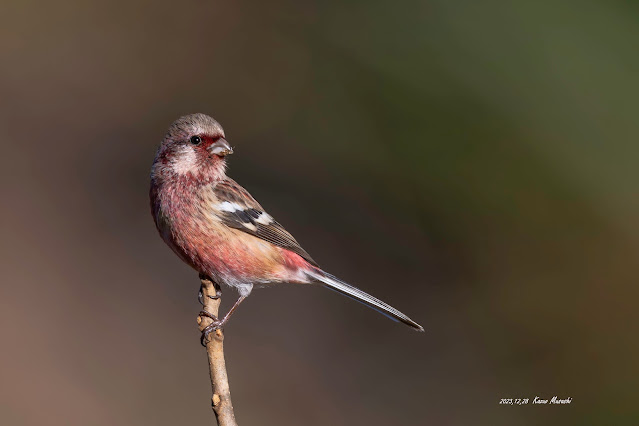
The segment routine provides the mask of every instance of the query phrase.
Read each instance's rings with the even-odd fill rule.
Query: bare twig
[[[222,330],[218,329],[210,334],[206,346],[208,357],[211,383],[213,392],[212,399],[212,407],[216,417],[219,426],[237,426],[233,409],[224,357],[223,347],[224,335]],[[218,285],[206,278],[201,277],[201,288],[202,294],[203,310],[217,317],[218,317],[221,300],[221,293]],[[201,331],[214,320],[203,315],[198,317],[198,324]]]

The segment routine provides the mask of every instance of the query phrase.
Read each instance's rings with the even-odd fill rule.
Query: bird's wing
[[[290,233],[285,230],[279,223],[275,221],[249,193],[249,192],[229,177],[224,180],[215,184],[213,188],[216,197],[217,205],[215,206],[218,211],[223,223],[227,226],[247,233],[297,254],[314,266],[319,266],[299,244]]]

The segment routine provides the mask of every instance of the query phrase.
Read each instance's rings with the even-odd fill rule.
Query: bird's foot
[[[214,331],[222,328],[226,322],[226,318],[221,320],[212,314],[208,312],[204,311],[200,311],[199,316],[207,317],[212,319],[212,322],[208,325],[202,330],[201,341],[202,346],[206,346],[206,345],[209,340],[209,335]]]
[[[202,285],[201,286],[198,293],[198,300],[201,305],[204,306],[204,296],[203,292]],[[216,285],[216,293],[213,297],[212,295],[207,296],[211,299],[216,300],[220,298],[222,294],[220,289]]]

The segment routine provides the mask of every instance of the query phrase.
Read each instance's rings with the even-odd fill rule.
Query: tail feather
[[[323,271],[319,271],[307,272],[310,277],[320,282],[326,287],[357,301],[377,311],[395,321],[403,323],[419,331],[424,332],[423,327],[398,310],[378,299],[353,286],[348,284],[334,276]]]

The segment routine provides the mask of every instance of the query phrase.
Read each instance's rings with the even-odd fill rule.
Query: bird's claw
[[[198,293],[198,300],[201,305],[204,306],[204,295],[202,290],[202,286],[201,286]],[[221,296],[221,290],[218,288],[216,288],[216,293],[214,296],[210,295],[208,295],[209,298],[215,300],[219,299]]]
[[[200,311],[199,316],[207,317],[212,319],[212,322],[208,325],[202,330],[201,338],[201,342],[202,346],[206,346],[206,345],[209,340],[209,335],[216,330],[220,329],[224,326],[224,321],[219,319],[215,316],[205,311]]]

